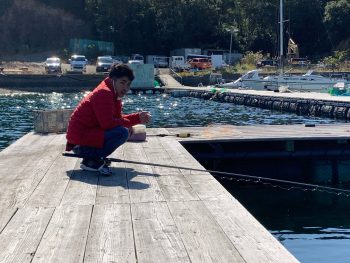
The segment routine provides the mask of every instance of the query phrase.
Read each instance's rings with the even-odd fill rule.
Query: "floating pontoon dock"
[[[61,156],[65,143],[65,134],[44,135],[29,133],[5,149],[0,154],[0,262],[138,262],[197,262],[245,262],[249,263],[264,262],[298,262],[295,258],[233,197],[209,173],[124,163],[112,163],[114,175],[109,177],[100,176],[93,172],[79,170],[80,159]],[[174,136],[159,137],[155,134],[172,134],[180,130],[173,129],[151,129],[146,142],[128,142],[115,152],[112,157],[137,161],[204,169],[185,149],[178,141],[193,141],[238,138],[253,136],[256,130],[245,126],[243,130],[229,126],[189,130],[191,138],[178,138]],[[323,132],[324,136],[328,136],[328,130]],[[264,135],[268,134],[268,129],[264,129]],[[287,129],[282,133],[288,136]]]

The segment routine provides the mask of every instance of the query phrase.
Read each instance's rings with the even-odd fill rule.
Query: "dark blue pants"
[[[81,157],[85,159],[98,159],[106,157],[116,150],[116,149],[127,141],[129,134],[129,130],[126,128],[121,126],[117,126],[117,127],[105,131],[104,136],[104,144],[102,148],[98,148],[86,146],[76,146],[73,148],[73,152]]]

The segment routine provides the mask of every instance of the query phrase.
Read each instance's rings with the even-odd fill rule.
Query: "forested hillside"
[[[229,49],[231,32],[233,32],[233,49],[243,52],[248,51],[259,51],[276,55],[278,44],[278,16],[279,0],[126,0],[0,0],[0,54],[10,54],[36,52],[51,50],[61,50],[68,48],[69,38],[87,38],[114,42],[118,54],[142,53],[147,54],[168,54],[170,49],[185,47],[195,47],[217,49]],[[329,54],[332,50],[349,49],[350,37],[350,0],[285,0],[285,26],[286,38],[291,37],[299,44],[301,56],[313,57]]]

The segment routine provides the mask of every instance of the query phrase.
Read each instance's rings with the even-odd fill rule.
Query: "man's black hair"
[[[127,65],[125,64],[113,64],[110,69],[109,72],[109,77],[111,78],[115,78],[128,77],[130,81],[133,81],[135,77],[134,76],[133,70]]]

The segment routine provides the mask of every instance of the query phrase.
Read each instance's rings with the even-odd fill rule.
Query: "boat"
[[[341,78],[337,77],[327,77],[317,74],[315,74],[313,70],[309,70],[306,74],[300,75],[292,75],[288,74],[278,75],[273,75],[263,78],[264,84],[264,89],[271,90],[278,90],[278,87],[283,86],[288,86],[290,90],[303,91],[326,92],[337,83],[342,82],[347,83],[346,79]]]
[[[253,70],[249,71],[241,76],[241,77],[234,81],[221,84],[222,87],[229,88],[251,89],[257,90],[261,90],[265,89],[265,85],[264,78],[259,75],[260,69],[255,69],[257,70]]]
[[[264,77],[260,76],[260,70],[258,69],[249,71],[236,80],[235,81],[222,84],[223,87],[230,88],[235,88],[261,90],[271,90],[278,91],[280,86],[286,86],[292,91],[310,91],[327,92],[329,88],[330,88],[339,82],[343,82],[348,83],[348,80],[340,77],[326,77],[316,73],[310,69],[306,74],[300,75],[294,75],[288,74],[283,72],[283,0],[280,0],[280,23],[279,21],[280,29],[280,56],[279,67],[280,71],[278,75],[272,75]]]
[[[277,75],[271,75],[264,77],[260,75],[260,69],[259,69],[249,71],[236,80],[232,82],[221,84],[222,87],[229,88],[249,89],[258,90],[270,90],[277,91],[282,86],[287,86],[290,91],[305,91],[326,92],[337,83],[341,82],[345,82],[347,85],[347,80],[338,76],[334,77],[327,77],[314,73],[314,71],[310,70],[305,74],[301,75],[293,75],[284,73]]]

